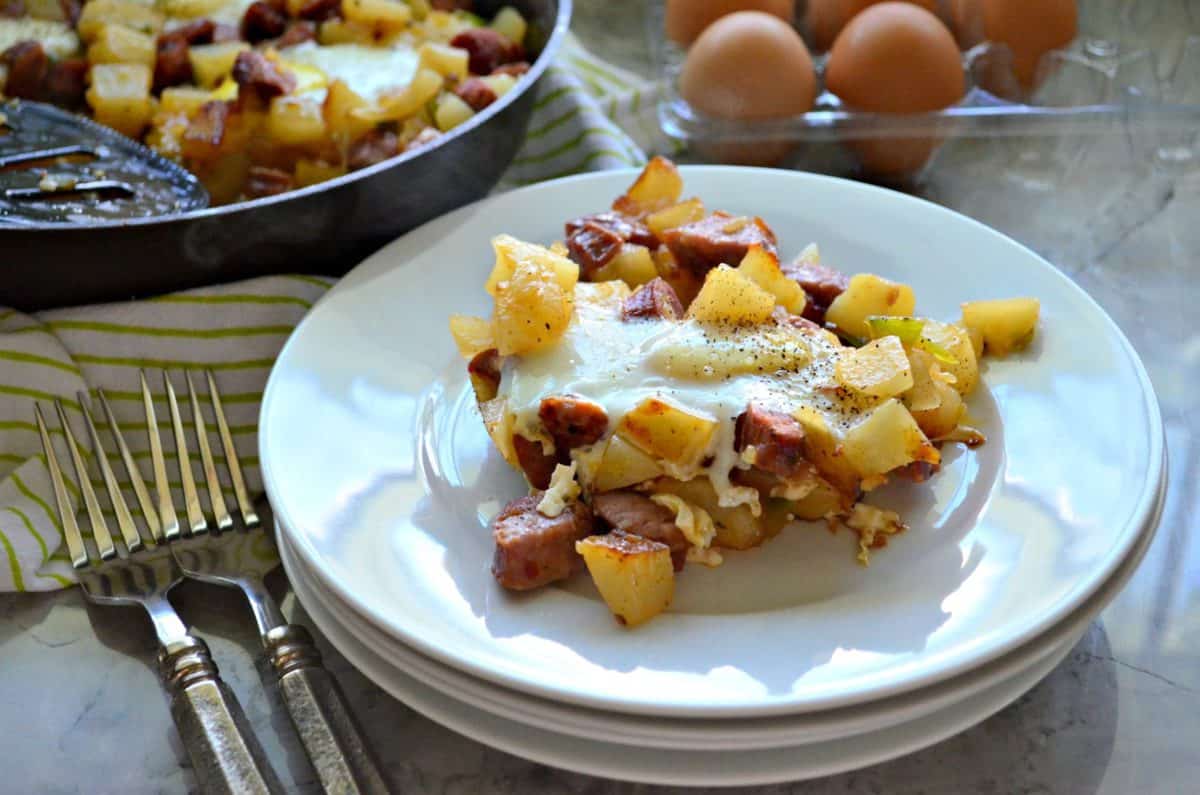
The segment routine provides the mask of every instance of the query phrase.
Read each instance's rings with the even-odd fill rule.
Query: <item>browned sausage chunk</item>
[[[290,22],[285,32],[272,43],[278,49],[284,49],[298,45],[308,41],[316,40],[317,28],[316,23],[309,21],[303,20]]]
[[[204,104],[192,115],[183,136],[182,146],[185,156],[203,158],[220,148],[225,139],[232,109],[233,101],[211,101]]]
[[[735,448],[739,453],[748,448],[753,451],[753,463],[758,468],[777,475],[786,480],[797,476],[810,467],[803,455],[804,445],[804,427],[792,416],[783,412],[765,409],[751,403],[745,412],[737,418],[735,430]]]
[[[36,41],[22,41],[14,44],[0,54],[0,64],[7,67],[7,77],[4,88],[6,96],[34,100],[41,98],[43,85],[49,66],[48,58],[41,43]]]
[[[76,26],[81,15],[83,3],[82,0],[59,0],[58,4],[62,15],[63,21],[69,26],[73,28]]]
[[[526,439],[522,436],[514,434],[512,438],[513,447],[520,466],[528,481],[534,488],[543,489],[548,488],[554,470],[558,462],[556,455],[545,453],[540,441]]]
[[[182,38],[190,45],[201,45],[213,42],[217,26],[211,19],[198,19],[174,29],[169,33],[162,36],[177,36]]]
[[[355,170],[363,168],[382,162],[399,153],[400,149],[399,138],[391,131],[373,130],[366,133],[351,144],[347,154],[347,165],[350,170]]]
[[[298,16],[303,19],[318,22],[325,21],[341,14],[341,0],[307,0],[299,9]]]
[[[514,77],[519,77],[528,72],[531,66],[527,61],[517,61],[512,63],[502,65],[494,69],[491,74],[495,75],[500,74],[507,74]]]
[[[550,396],[542,400],[539,409],[538,415],[545,429],[555,441],[556,449],[561,453],[574,448],[593,444],[603,437],[608,425],[608,417],[603,407],[589,400],[575,396]]]
[[[495,397],[501,381],[501,360],[497,350],[493,348],[481,352],[475,355],[468,364],[468,373],[478,402],[482,403]]]
[[[493,520],[492,527],[495,549],[492,571],[499,584],[508,589],[521,591],[530,590],[567,577],[583,568],[583,561],[575,550],[575,543],[593,533],[593,521],[590,509],[582,502],[574,501],[557,517],[546,517],[536,510],[542,495],[532,495],[510,501]]]
[[[194,75],[189,56],[189,41],[178,33],[159,37],[153,76],[153,87],[156,92],[161,92],[165,88],[190,82]]]
[[[621,250],[624,240],[614,232],[598,224],[589,222],[576,229],[566,240],[569,258],[580,265],[580,276],[585,281],[591,280],[597,271],[613,260]]]
[[[629,491],[616,491],[596,495],[592,500],[592,509],[595,515],[612,528],[665,544],[670,548],[674,571],[680,571],[684,566],[690,544],[676,525],[672,511],[655,503],[647,496]]]
[[[231,74],[240,88],[239,97],[249,94],[264,103],[275,97],[288,93],[296,86],[295,77],[289,73],[281,71],[261,53],[250,51],[238,53]]]
[[[498,32],[485,28],[470,28],[456,35],[450,42],[451,46],[467,50],[469,54],[469,69],[472,74],[481,75],[489,75],[499,66],[524,59],[524,51],[522,45],[513,42]]]
[[[656,278],[638,288],[632,295],[625,299],[622,306],[622,320],[628,321],[635,320],[654,319],[677,320],[684,316],[684,308],[673,288],[660,277]]]
[[[218,43],[239,40],[240,33],[237,26],[227,23],[220,22],[215,24],[212,34],[212,43]]]
[[[596,224],[610,231],[619,237],[623,241],[645,246],[651,249],[657,248],[660,242],[655,234],[647,227],[636,219],[614,212],[607,212],[583,216],[565,223],[565,235],[569,238],[585,225]]]
[[[25,16],[26,10],[24,0],[0,0],[0,18],[9,18],[16,19]]]
[[[53,63],[49,68],[43,83],[43,95],[46,101],[68,108],[79,108],[84,106],[88,65],[83,58],[69,58]]]
[[[715,212],[710,216],[699,221],[666,231],[663,236],[663,240],[679,265],[698,276],[702,276],[719,264],[725,264],[735,267],[740,263],[751,245],[758,244],[773,252],[776,247],[776,238],[771,229],[759,218],[736,217],[722,212]]]
[[[243,39],[251,43],[255,43],[281,36],[287,27],[287,17],[285,12],[269,3],[260,1],[252,3],[246,10],[243,16],[241,24],[241,32]]]
[[[825,312],[829,305],[849,286],[849,277],[837,270],[821,264],[796,262],[782,266],[783,273],[801,285],[809,298],[802,316],[816,323],[823,324]]]
[[[457,10],[474,11],[474,0],[431,0],[431,5],[433,9],[443,11],[453,11]]]
[[[494,90],[480,78],[470,78],[455,89],[455,94],[465,101],[477,113],[496,101],[497,96]]]
[[[290,173],[277,169],[259,166],[252,166],[249,171],[245,187],[245,193],[248,198],[259,198],[284,193],[293,189],[294,183]]]

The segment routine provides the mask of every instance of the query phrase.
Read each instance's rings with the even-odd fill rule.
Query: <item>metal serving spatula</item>
[[[170,215],[207,207],[210,197],[196,178],[180,166],[115,131],[83,117],[43,103],[13,100],[0,104],[0,227],[39,224],[85,224]]]

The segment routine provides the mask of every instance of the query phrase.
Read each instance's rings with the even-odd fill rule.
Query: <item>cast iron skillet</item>
[[[167,217],[65,227],[60,225],[0,229],[0,304],[24,310],[122,299],[279,272],[344,273],[386,242],[427,221],[486,195],[513,159],[526,131],[540,80],[567,31],[573,0],[482,0],[476,4],[486,17],[508,3],[520,9],[544,43],[532,68],[513,91],[430,146],[320,184],[278,196]]]

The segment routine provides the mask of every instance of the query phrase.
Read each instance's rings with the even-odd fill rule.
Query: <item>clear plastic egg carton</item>
[[[1040,60],[1034,89],[1023,90],[1012,71],[1012,55],[1006,45],[984,41],[962,52],[967,92],[959,104],[938,112],[906,115],[875,114],[847,109],[823,84],[826,53],[814,53],[819,93],[813,110],[793,117],[762,122],[732,121],[703,116],[678,95],[678,78],[686,52],[664,36],[664,0],[647,2],[647,32],[652,61],[665,80],[657,115],[664,133],[684,146],[691,158],[736,161],[748,144],[787,143],[792,151],[779,165],[833,173],[854,174],[860,170],[852,142],[868,139],[912,140],[917,137],[942,141],[977,139],[1039,140],[1048,146],[1079,146],[1081,138],[1124,136],[1130,157],[1160,169],[1189,171],[1200,167],[1200,0],[1085,0],[1079,4],[1079,33],[1069,47],[1048,52]],[[806,0],[798,0],[796,29],[811,43],[804,26]],[[919,179],[920,172],[881,180],[887,181]]]

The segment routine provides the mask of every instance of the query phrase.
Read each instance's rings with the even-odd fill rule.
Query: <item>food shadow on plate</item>
[[[617,626],[585,572],[559,585],[526,594],[508,593],[497,585],[489,570],[493,550],[488,522],[502,505],[526,487],[487,440],[466,385],[446,384],[430,414],[451,413],[421,444],[421,467],[429,490],[411,517],[415,527],[445,543],[442,565],[461,598],[494,638],[512,638],[530,635],[556,643],[608,670],[626,671],[649,662],[632,663],[625,640],[635,637],[655,646],[655,669],[700,672],[732,665],[773,693],[792,691],[798,680],[828,663],[838,652],[890,655],[900,660],[923,649],[927,640],[951,617],[942,605],[974,574],[986,551],[981,542],[963,543],[984,510],[1003,469],[1002,438],[983,454],[946,444],[944,472],[931,482],[882,490],[877,503],[900,509],[912,527],[884,550],[876,550],[869,569],[854,563],[855,537],[847,531],[829,533],[824,523],[796,522],[761,548],[725,553],[726,563],[715,570],[693,565],[677,579],[675,601],[667,614],[633,631]],[[803,626],[809,605],[825,617],[839,613],[876,616],[870,621],[841,622],[839,634],[799,632],[785,661],[754,654],[774,612],[790,611]],[[655,643],[655,638],[711,632],[717,621],[725,642],[702,645],[712,651],[699,660],[689,644]],[[998,410],[990,393],[981,389],[971,407],[993,436],[1001,436]],[[896,600],[897,593],[920,597]],[[577,641],[587,635],[586,649]]]

